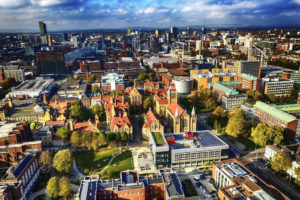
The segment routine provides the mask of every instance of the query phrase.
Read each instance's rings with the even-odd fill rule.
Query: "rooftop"
[[[211,86],[218,89],[219,90],[220,90],[226,93],[226,95],[236,95],[240,93],[234,89],[231,88],[226,86],[225,85],[218,82],[214,82],[216,83],[210,83],[210,87]]]
[[[274,107],[278,109],[283,111],[287,112],[291,111],[289,112],[296,111],[300,111],[300,104],[286,104],[284,105],[274,105]]]
[[[289,123],[297,119],[296,117],[281,110],[273,106],[272,106],[260,101],[256,101],[254,107],[259,109],[263,111],[285,123]]]
[[[244,77],[242,78],[253,80],[257,80],[257,77],[255,76],[249,75],[251,74],[240,73],[239,76]]]
[[[158,145],[162,145],[166,144],[165,140],[161,132],[151,132],[155,141],[156,144]]]

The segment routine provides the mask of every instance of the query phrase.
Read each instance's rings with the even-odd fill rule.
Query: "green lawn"
[[[50,178],[50,173],[42,173],[41,171],[41,174],[38,180],[38,181],[32,191],[35,192],[39,191],[41,190],[47,186],[47,183]]]
[[[119,178],[120,176],[120,172],[126,170],[130,169],[129,170],[133,169],[132,160],[132,155],[131,151],[127,150],[122,153],[123,154],[118,155],[106,169],[103,173],[102,176],[104,179],[107,178]]]
[[[160,145],[165,144],[164,138],[163,137],[161,133],[162,132],[152,132],[154,139],[157,145]]]
[[[107,165],[109,161],[113,156],[115,154],[119,152],[119,148],[115,148],[117,149],[113,149],[101,150],[97,152],[91,151],[86,151],[74,152],[73,154],[79,169],[86,175],[91,174],[96,174],[100,171]],[[86,170],[84,169],[88,169],[88,171]]]

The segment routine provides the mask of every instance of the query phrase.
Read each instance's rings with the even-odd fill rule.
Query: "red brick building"
[[[241,82],[241,88],[245,89],[254,90],[255,90],[259,91],[260,89],[261,83],[260,79],[257,78],[257,77],[245,74],[242,74],[242,73],[237,76],[237,80]]]
[[[87,60],[89,61],[84,61],[80,62],[79,67],[80,65],[80,70],[83,72],[96,72],[101,70],[101,66],[99,61],[98,60],[92,61],[91,61]]]

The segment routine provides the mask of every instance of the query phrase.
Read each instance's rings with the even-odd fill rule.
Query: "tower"
[[[174,128],[173,129],[174,133],[179,133],[180,131],[180,118],[178,110],[178,109],[177,107],[175,113],[174,118],[174,122],[173,126]]]
[[[47,44],[47,31],[46,24],[42,21],[40,21],[39,24],[40,33],[41,37],[42,44]]]
[[[177,92],[175,86],[175,84],[173,83],[171,83],[167,93],[167,95],[169,103],[170,104],[174,102],[177,103]]]
[[[8,100],[8,104],[9,108],[13,108],[14,107],[11,97],[9,97]]]
[[[195,130],[196,132],[197,120],[197,116],[195,112],[195,108],[194,105],[192,110],[190,120],[191,118],[190,125],[190,131],[194,132]]]

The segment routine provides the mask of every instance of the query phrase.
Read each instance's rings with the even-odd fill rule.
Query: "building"
[[[98,60],[90,61],[92,60],[86,60],[88,61],[84,61],[80,62],[79,67],[80,65],[80,70],[83,72],[91,72],[100,71],[101,69],[100,61]]]
[[[46,24],[42,21],[40,21],[39,24],[40,33],[41,37],[41,43],[44,44],[42,45],[47,44],[47,29]]]
[[[241,106],[246,99],[248,98],[247,95],[243,94],[239,94],[239,92],[218,82],[214,83],[211,83],[210,85],[212,90],[216,95],[218,101],[221,102],[222,105],[225,109],[232,110]]]
[[[25,75],[24,70],[20,69],[16,70],[4,70],[4,74],[5,78],[11,78],[15,80],[17,82],[24,82],[25,80]]]
[[[253,107],[253,113],[256,120],[269,125],[270,126],[279,126],[285,129],[289,132],[289,138],[292,139],[294,138],[295,134],[297,131],[298,121],[296,117],[268,104],[264,103],[260,101],[256,101],[255,105]]]
[[[207,163],[218,161],[228,158],[228,152],[229,146],[219,138],[212,133],[208,130],[204,131],[190,132],[174,133],[164,134],[160,131],[151,131],[149,135],[149,144],[155,163],[158,168],[162,168],[169,167],[176,168],[195,167],[202,166]]]
[[[279,200],[277,199],[289,200],[289,198],[272,185],[270,185],[265,182],[257,176],[236,159],[231,159],[227,160],[214,163],[212,177],[214,182],[218,187],[218,198],[223,200],[244,199],[251,199],[266,200],[264,199],[273,200]]]
[[[256,77],[248,74],[240,73],[237,78],[237,80],[241,82],[241,88],[251,90],[255,90],[260,91],[260,79],[259,79]]]
[[[120,179],[105,180],[101,180],[99,176],[95,176],[85,177],[85,179],[81,181],[79,192],[79,200],[113,199],[124,200],[124,199],[141,200],[163,199],[167,200],[176,199],[181,200],[185,199],[185,195],[180,181],[177,173],[169,169],[161,170],[160,169],[159,173],[149,176],[140,176],[137,171],[129,170],[120,172]]]
[[[223,82],[236,81],[237,79],[237,75],[234,73],[222,72],[218,69],[214,69],[210,70],[195,70],[190,74],[191,78],[195,80],[196,86],[195,88],[198,90],[202,88],[209,88],[209,84],[211,83],[218,82]]]
[[[52,146],[52,138],[54,134],[54,128],[53,130],[52,126],[45,126],[47,125],[44,126],[37,131],[39,132],[37,132],[32,136],[33,140],[41,140],[42,142],[43,147],[47,147]]]
[[[30,193],[37,181],[40,174],[40,168],[38,165],[38,159],[40,154],[38,153],[34,153],[36,154],[29,154],[24,157],[19,163],[16,163],[10,167],[2,177],[0,183],[0,193],[2,193],[1,198],[1,199],[10,200],[21,200],[26,199],[26,196]]]
[[[87,89],[87,85],[88,85],[87,81],[80,80],[77,80],[73,81],[67,81],[63,82],[59,89],[58,88],[57,94],[62,96],[66,96],[77,97],[80,99],[85,95]]]
[[[300,72],[297,70],[295,70],[283,69],[283,71],[281,75],[281,78],[284,79],[288,79],[294,81],[294,87],[299,90],[300,88]]]
[[[141,107],[143,103],[143,97],[136,87],[131,87],[133,88],[130,88],[129,92],[130,102],[132,106],[137,107]]]
[[[27,97],[36,98],[40,96],[44,93],[49,93],[52,89],[54,86],[54,79],[46,79],[39,77],[35,78],[37,79],[31,80],[27,80],[12,89],[12,91],[7,94],[6,97],[21,97],[19,96]]]
[[[158,130],[164,132],[164,127],[161,123],[156,115],[152,112],[151,107],[148,112],[145,114],[144,118],[144,122],[145,122],[142,128],[142,132],[144,140],[145,139],[149,139],[149,135],[151,131]]]
[[[290,90],[293,88],[294,82],[294,81],[286,79],[274,78],[275,79],[266,78],[262,78],[261,87],[261,93],[263,94],[274,93],[276,97],[281,96],[287,96],[290,94]]]
[[[123,91],[125,90],[124,75],[125,74],[110,73],[102,77],[101,88],[104,93],[108,93],[112,91]]]
[[[274,156],[275,154],[281,151],[281,148],[278,147],[273,145],[267,145],[265,148],[265,152],[264,157],[268,159],[269,160],[271,160]]]
[[[237,63],[236,61],[238,72],[238,74],[242,73],[246,74],[260,78],[261,76],[261,62],[259,61],[238,61]]]
[[[36,53],[36,57],[38,72],[41,74],[65,74],[65,66],[63,53],[58,51],[42,51]]]

